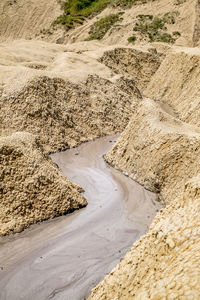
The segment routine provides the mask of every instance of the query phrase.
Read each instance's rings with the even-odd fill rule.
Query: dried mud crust
[[[139,89],[144,89],[147,85],[150,82],[151,78],[158,69],[164,57],[164,54],[158,53],[155,49],[155,53],[140,51],[135,49],[127,48],[115,48],[114,50],[106,51],[103,56],[98,60],[104,64],[118,74],[122,74],[129,77],[134,80],[136,84]]]
[[[52,152],[76,146],[82,142],[106,135],[122,131],[128,123],[136,104],[141,98],[140,92],[136,87],[134,81],[122,78],[114,83],[108,80],[100,78],[99,76],[89,76],[86,82],[76,84],[57,78],[40,77],[28,83],[20,92],[15,95],[9,96],[2,96],[2,100],[0,106],[0,117],[1,121],[0,130],[2,134],[6,131],[27,131],[31,133],[36,134],[40,137],[41,142],[45,147],[47,151]]]
[[[87,205],[87,201],[81,196],[82,189],[70,181],[60,172],[58,168],[45,153],[39,142],[38,138],[28,133],[16,133],[11,136],[0,138],[0,162],[1,166],[0,173],[0,195],[1,199],[0,204],[0,236],[21,231],[34,223],[68,213]]]

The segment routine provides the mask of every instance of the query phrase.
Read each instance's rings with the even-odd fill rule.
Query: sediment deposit
[[[61,13],[60,6],[56,0],[45,1],[37,0],[32,1],[20,0],[3,0],[0,4],[0,41],[11,40],[15,39],[24,38],[29,39],[35,37],[36,34],[39,34],[42,29],[49,27],[55,18]]]
[[[104,47],[98,43],[81,43],[77,45],[70,45],[66,46],[37,41],[28,41],[22,40],[1,44],[0,87],[0,136],[4,138],[12,134],[13,144],[18,143],[19,136],[15,135],[15,131],[28,132],[38,137],[46,152],[54,152],[75,146],[88,140],[92,140],[98,137],[120,132],[124,130],[142,97],[135,77],[128,74],[117,74],[100,61],[105,51]],[[69,198],[67,192],[65,199],[62,193],[59,205],[50,194],[52,183],[47,180],[44,192],[49,191],[48,205],[50,211],[41,215],[33,204],[30,209],[24,207],[20,202],[13,203],[14,207],[11,214],[8,209],[10,196],[6,193],[2,193],[2,223],[7,222],[6,229],[2,229],[2,234],[20,231],[33,223],[59,215],[80,207],[76,204],[83,198],[77,193],[77,202],[67,205]],[[137,61],[140,61],[140,65],[144,70],[144,74],[140,76],[149,82],[152,73],[147,71],[152,63],[154,72],[160,65],[163,58],[157,53],[152,54],[144,49],[140,51],[136,49],[134,55],[138,54]],[[22,189],[26,190],[26,177],[32,176],[21,166],[16,165],[12,168],[19,168],[24,175],[20,182]],[[31,201],[27,195],[22,202]],[[7,184],[10,179],[6,177],[3,184]],[[108,47],[107,51],[115,49],[115,47]],[[37,162],[37,158],[33,156],[32,160]],[[126,60],[125,56],[120,61]],[[124,48],[125,53],[129,50]],[[124,51],[121,47],[120,53]],[[18,192],[14,189],[13,193]],[[17,217],[13,217],[16,213]]]

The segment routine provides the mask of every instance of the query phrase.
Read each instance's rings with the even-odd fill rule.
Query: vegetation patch
[[[180,5],[186,2],[188,0],[176,0],[175,3],[175,5]]]
[[[129,43],[134,43],[136,40],[137,39],[136,36],[132,35],[134,36],[129,37],[128,40]]]
[[[62,4],[63,14],[58,17],[53,23],[52,25],[54,26],[58,24],[62,25],[68,30],[72,28],[76,25],[79,24],[83,24],[84,20],[88,18],[91,18],[100,13],[109,5],[116,7],[128,8],[132,6],[132,5],[136,5],[145,3],[149,2],[146,0],[69,0],[62,2]]]
[[[73,28],[75,24],[83,24],[84,20],[89,17],[91,17],[99,13],[107,7],[111,0],[68,0],[63,3],[62,6],[64,13],[56,19],[53,23],[53,25],[60,24],[65,26],[66,30]]]
[[[172,35],[168,33],[167,34],[167,29],[166,25],[169,24],[175,24],[176,20],[176,15],[177,17],[179,12],[175,11],[173,12],[169,12],[164,15],[161,17],[150,15],[138,15],[137,17],[137,21],[133,29],[134,32],[136,32],[145,39],[146,39],[150,42],[159,42],[174,43],[176,40],[181,34],[177,31],[173,32],[173,34]],[[131,38],[130,40],[128,39],[131,43]]]
[[[121,21],[123,19],[121,18],[120,17],[120,13],[116,14],[112,14],[100,19],[100,20],[96,22],[92,25],[90,30],[89,33],[89,38],[86,40],[92,40],[96,39],[98,40],[102,39],[112,26],[117,22]]]
[[[112,6],[116,7],[118,6],[124,8],[129,8],[134,5],[145,4],[149,2],[148,0],[113,0],[112,2]],[[154,1],[156,0],[151,0]]]

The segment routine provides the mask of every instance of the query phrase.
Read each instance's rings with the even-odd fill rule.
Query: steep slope
[[[41,0],[34,0],[29,1],[23,0],[1,0],[0,5],[0,41],[12,40],[14,39],[25,38],[27,39],[32,38],[44,28],[48,28],[51,24],[54,19],[61,13],[60,6],[56,0],[51,0],[47,1]]]
[[[3,133],[8,131],[11,132],[18,130],[22,131],[24,130],[39,135],[41,142],[49,152],[52,152],[75,146],[84,141],[94,139],[94,138],[122,131],[126,126],[137,102],[137,98],[124,91],[129,89],[133,91],[135,87],[132,81],[120,81],[120,87],[108,81],[97,76],[89,76],[87,81],[80,84],[75,84],[56,78],[41,77],[28,83],[19,93],[13,96],[3,96],[0,113],[1,123],[0,128]]]
[[[186,181],[199,173],[200,169],[200,165],[197,158],[200,154],[200,129],[180,121],[163,110],[159,104],[149,99],[145,99],[140,103],[129,124],[112,150],[105,157],[108,163],[128,174],[132,178],[139,182],[147,188],[154,192],[158,193],[165,203],[171,202],[174,198],[179,196],[182,192]]]
[[[80,194],[82,189],[65,178],[63,174],[59,171],[57,167],[45,153],[37,138],[29,133],[16,133],[11,136],[0,138],[0,161],[1,165],[0,176],[1,180],[0,187],[1,202],[0,203],[0,236],[21,231],[32,224],[41,221],[71,212],[76,209],[86,206],[87,202]]]
[[[0,4],[0,147],[1,172],[0,236],[20,231],[32,224],[70,212],[86,205],[86,200],[79,194],[82,190],[64,177],[47,157],[46,153],[76,146],[85,141],[101,136],[124,131],[114,148],[105,157],[109,163],[149,189],[158,193],[161,200],[167,205],[156,217],[148,233],[137,242],[123,260],[92,292],[90,299],[191,299],[198,300],[200,296],[200,244],[199,240],[200,230],[200,172],[199,155],[200,148],[199,59],[200,53],[198,48],[185,48],[199,45],[200,31],[199,23],[200,13],[199,0],[175,0],[135,1],[136,5],[125,7],[121,5],[110,5],[99,14],[85,20],[82,25],[77,23],[69,32],[64,25],[50,26],[62,12],[56,0],[44,1],[2,0]],[[91,39],[91,32],[99,29],[98,25],[102,23],[108,27],[102,29],[102,41],[85,41]],[[118,16],[115,24],[105,23],[105,17],[113,16]],[[56,44],[34,40],[42,39]],[[142,95],[148,98],[142,100]]]
[[[138,16],[143,15],[163,18],[165,14],[175,14],[175,21],[164,24],[167,28],[166,32],[173,36],[173,32],[179,32],[180,35],[176,41],[176,45],[189,46],[193,46],[197,39],[198,25],[198,13],[196,0],[190,0],[184,1],[176,0],[178,1],[170,0],[157,0],[155,1],[136,1],[132,7],[123,5],[123,3],[127,3],[129,1],[116,1],[119,5],[110,5],[102,12],[95,17],[84,22],[84,24],[63,34],[62,38],[60,40],[63,42],[73,42],[82,41],[88,38],[92,27],[95,23],[103,18],[112,14],[123,13],[120,17],[120,22],[118,22],[111,27],[102,39],[104,43],[110,45],[119,44],[128,45],[128,38],[134,34],[137,38],[134,44],[144,44],[148,43],[148,37],[144,37],[143,35],[133,31],[133,29],[138,21]]]
[[[107,33],[103,39],[104,43],[109,44],[123,44],[128,45],[127,39],[134,34],[137,36],[136,44],[146,43],[149,41],[143,35],[133,32],[133,28],[138,21],[137,17],[140,15],[150,15],[161,18],[166,14],[176,14],[176,20],[167,24],[167,33],[173,36],[173,32],[179,32],[176,38],[176,45],[189,46],[197,45],[199,40],[199,4],[197,0],[176,0],[136,1],[130,8],[130,5],[124,5],[127,1],[122,2],[113,0],[107,8],[95,16],[86,17],[84,22],[80,19],[69,31],[66,25],[50,26],[60,15],[65,14],[61,7],[60,2],[55,0],[47,1],[6,0],[2,0],[0,4],[0,41],[5,41],[23,38],[28,39],[41,39],[52,42],[65,43],[82,41],[88,38],[92,27],[97,21],[106,16],[123,12],[119,22],[115,26],[111,26]],[[78,24],[83,22],[83,25]]]
[[[93,291],[89,299],[186,299],[199,299],[200,295],[199,285],[200,279],[199,253],[200,247],[199,235],[200,231],[200,220],[199,216],[200,206],[200,186],[199,182],[200,166],[198,161],[200,145],[200,129],[182,122],[161,109],[159,104],[147,99],[141,103],[129,124],[115,146],[105,157],[108,162],[145,186],[153,191],[160,192],[160,196],[164,202],[168,204],[156,217],[148,233],[137,242],[123,260]]]
[[[158,70],[152,78],[144,94],[148,97],[153,99],[160,100],[165,103],[169,105],[177,112],[180,119],[187,122],[200,126],[200,109],[199,94],[200,90],[199,86],[200,74],[199,70],[200,64],[200,50],[197,48],[177,48],[172,49],[167,55],[165,59]]]

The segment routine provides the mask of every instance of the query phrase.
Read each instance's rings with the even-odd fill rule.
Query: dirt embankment
[[[161,109],[159,103],[147,99],[142,101],[132,119],[114,147],[105,157],[107,161],[115,167],[153,191],[160,192],[160,197],[168,206],[157,215],[147,235],[137,242],[123,260],[93,291],[89,299],[163,299],[167,298],[178,299],[199,299],[200,294],[199,285],[200,279],[199,256],[200,244],[199,240],[200,228],[199,212],[200,208],[200,186],[199,182],[200,166],[198,162],[200,143],[200,129],[183,122],[177,119]]]
[[[80,194],[82,189],[70,181],[62,174],[44,151],[38,139],[34,136],[28,133],[16,133],[10,136],[0,138],[0,161],[1,165],[0,176],[1,180],[0,187],[0,194],[1,198],[0,209],[0,236],[21,231],[32,224],[41,221],[71,212],[76,209],[86,206],[87,202]]]
[[[140,103],[129,124],[112,150],[105,157],[110,164],[124,172],[130,177],[139,182],[151,191],[159,193],[161,198],[166,203],[170,203],[176,197],[183,193],[185,182],[194,176],[196,176],[200,170],[200,165],[197,158],[200,154],[200,129],[183,122],[177,119],[161,109],[160,104],[149,99],[145,99]]]
[[[100,136],[122,131],[133,117],[116,146],[105,158],[114,166],[152,190],[160,193],[160,197],[168,206],[157,215],[147,235],[137,242],[123,260],[92,293],[90,299],[166,299],[200,299],[199,285],[200,279],[199,255],[200,251],[199,232],[200,187],[199,182],[200,167],[198,162],[200,141],[199,120],[199,50],[195,48],[176,48],[155,44],[156,49],[165,49],[167,55],[160,67],[163,57],[153,50],[151,53],[115,46],[105,48],[105,44],[127,43],[138,15],[147,13],[160,17],[169,12],[173,12],[176,16],[175,24],[167,24],[167,32],[180,34],[176,41],[177,45],[190,46],[197,45],[199,38],[198,20],[199,16],[199,1],[189,0],[166,1],[160,0],[132,7],[124,12],[122,22],[107,32],[102,43],[78,43],[68,46],[32,41],[19,41],[8,44],[1,44],[0,87],[0,135],[4,136],[0,140],[0,145],[2,170],[0,174],[3,184],[0,190],[2,197],[0,210],[1,216],[1,235],[20,231],[33,223],[57,216],[86,205],[85,199],[78,193],[82,190],[63,177],[55,166],[45,155],[36,137],[26,133],[14,133],[11,137],[5,136],[16,131],[28,131],[38,135],[46,151],[55,151],[76,145],[84,141]],[[47,2],[43,1],[28,2],[24,0],[4,1],[0,5],[0,40],[34,37],[42,27],[48,28],[60,9],[56,1]],[[63,35],[55,31],[52,36],[44,35],[44,39],[55,41],[61,36],[58,42],[81,41],[88,37],[88,33],[93,23],[98,19],[107,14],[119,12],[119,9],[107,9],[94,19]],[[168,112],[162,110],[159,104],[147,99],[142,101],[139,89],[146,89],[144,96],[161,101]],[[137,45],[148,45],[148,41],[137,37]],[[169,116],[172,107],[175,111]]]
[[[199,299],[200,295],[199,285],[200,281],[199,251],[200,247],[199,237],[200,231],[200,191],[199,176],[200,172],[199,157],[200,142],[198,85],[199,79],[199,51],[196,47],[192,49],[175,47],[169,50],[159,69],[154,74],[144,93],[148,98],[144,99],[139,105],[127,127],[114,147],[105,157],[108,162],[116,168],[122,171],[128,176],[144,185],[148,189],[158,193],[163,202],[168,205],[156,217],[147,235],[137,242],[123,260],[92,292],[90,299],[163,299],[167,298],[174,299]]]

